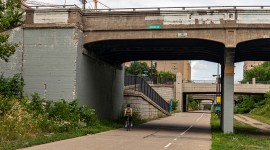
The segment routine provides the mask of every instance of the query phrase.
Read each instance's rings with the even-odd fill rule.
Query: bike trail
[[[171,116],[148,122],[139,126],[131,128],[131,131],[128,131],[124,128],[119,129],[81,137],[65,140],[55,142],[31,147],[23,150],[127,150],[125,149],[132,150],[180,150],[178,149],[185,150],[207,150],[211,149],[211,141],[210,112],[204,112],[182,113],[176,113]]]

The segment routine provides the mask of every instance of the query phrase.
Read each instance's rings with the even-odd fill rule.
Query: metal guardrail
[[[245,10],[252,9],[259,10],[270,9],[270,6],[192,6],[190,7],[155,7],[137,8],[119,8],[101,9],[95,9],[96,12],[102,11],[103,12],[115,12],[124,11],[128,12],[145,11],[181,11],[198,10],[226,10],[238,10],[240,9]],[[86,11],[93,11],[93,9],[89,9]]]
[[[183,81],[183,83],[210,83],[215,84],[216,82],[216,80],[191,80],[189,81]]]
[[[216,80],[192,80],[188,81],[183,81],[183,83],[195,83],[193,84],[203,83],[216,84]],[[255,85],[256,84],[270,84],[270,81],[256,81]],[[252,84],[252,81],[243,83],[240,81],[235,81],[234,84]]]
[[[256,81],[256,84],[270,84],[270,81]],[[249,82],[249,84],[252,84],[252,82]]]
[[[169,112],[169,104],[153,89],[142,77],[134,76],[125,76],[125,80],[124,85],[126,86],[131,85],[135,85],[135,90],[141,92],[149,98],[159,106],[168,112]]]
[[[63,9],[76,8],[80,9],[80,7],[74,4],[75,5],[36,5],[30,6],[32,5],[28,6],[28,7],[36,9]]]

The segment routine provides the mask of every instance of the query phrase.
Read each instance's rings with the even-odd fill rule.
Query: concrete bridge
[[[216,84],[212,83],[183,83],[183,93],[186,94],[216,94],[217,92]],[[269,91],[270,91],[270,85],[268,84],[234,84],[234,94],[264,94]]]
[[[204,60],[221,63],[221,90],[223,102],[222,106],[222,127],[225,133],[233,133],[233,104],[234,82],[234,63],[247,60],[269,60],[270,48],[269,38],[270,32],[270,7],[224,7],[176,8],[114,9],[91,11],[83,11],[75,7],[58,8],[43,8],[27,10],[25,24],[20,28],[13,30],[11,41],[22,43],[16,53],[11,59],[10,63],[1,63],[1,70],[8,75],[21,72],[26,83],[24,91],[28,93],[38,92],[48,99],[56,99],[63,98],[69,100],[75,98],[81,99],[81,103],[96,109],[100,117],[116,118],[122,108],[124,74],[121,64],[128,61],[139,60]],[[182,83],[177,81],[176,88],[180,89]],[[181,91],[176,96],[181,101]],[[178,81],[182,76],[177,74]]]

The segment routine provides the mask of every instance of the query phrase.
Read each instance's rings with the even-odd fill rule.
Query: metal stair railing
[[[154,102],[159,106],[165,110],[165,111],[169,112],[169,107],[170,107],[168,103],[151,87],[142,77],[134,76],[125,76],[125,80],[124,84],[125,86],[134,85],[135,87],[135,91],[137,91],[141,92]]]

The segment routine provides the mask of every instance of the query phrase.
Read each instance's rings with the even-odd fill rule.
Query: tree
[[[252,111],[252,110],[256,108],[261,108],[265,103],[266,105],[267,101],[265,101],[264,97],[259,95],[241,95],[239,96],[238,97],[239,100],[238,100],[234,109],[235,113],[248,113]],[[244,77],[242,81],[241,81],[242,83],[251,82],[252,80],[252,78],[256,78],[257,81],[270,81],[270,62],[264,62],[264,63],[249,70],[245,70],[244,73]],[[268,95],[269,97],[269,94]]]
[[[21,25],[22,21],[22,17],[23,13],[21,9],[20,8],[22,0],[7,0],[6,3],[3,3],[2,0],[0,0],[0,59],[1,59],[7,62],[9,57],[13,54],[14,54],[18,45],[14,43],[10,43],[8,40],[9,36],[5,31],[7,31],[7,30],[15,27]]]
[[[135,75],[139,75],[144,74],[144,70],[145,71],[149,72],[149,68],[150,69],[146,63],[144,62],[135,61],[131,63],[130,66],[131,67],[126,67],[126,73],[128,74]]]
[[[161,71],[159,72],[158,73],[158,74],[160,81],[161,84],[168,83],[173,83],[175,80],[176,75],[168,71],[169,72]]]
[[[242,83],[251,82],[252,80],[252,78],[256,78],[257,81],[270,81],[270,62],[264,62],[264,63],[249,70],[245,70],[244,73],[244,77],[242,81]]]
[[[195,100],[194,100],[192,96],[188,95],[188,110],[198,110],[199,108],[198,104],[199,106],[199,102]]]

